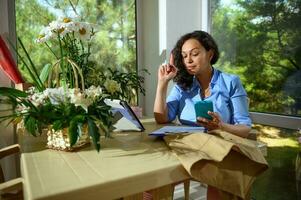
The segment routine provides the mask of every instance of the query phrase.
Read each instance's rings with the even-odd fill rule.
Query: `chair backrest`
[[[21,178],[17,178],[7,181],[6,182],[5,177],[0,163],[0,199],[23,199],[23,188],[22,190],[23,184],[23,179]],[[0,159],[1,159],[7,156],[21,152],[20,151],[20,147],[18,144],[14,144],[16,145],[13,145],[0,149]]]
[[[17,144],[13,144],[15,145],[11,145],[7,147],[3,148],[0,149],[0,159],[4,159],[3,158],[20,152],[20,146]],[[3,183],[5,180],[4,174],[0,163],[0,183]]]

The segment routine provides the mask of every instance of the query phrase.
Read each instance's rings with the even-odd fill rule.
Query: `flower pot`
[[[61,130],[56,131],[50,127],[51,128],[47,129],[47,148],[58,150],[67,151],[75,151],[87,146],[90,145],[90,138],[88,133],[88,129],[86,127],[82,127],[76,143],[71,147],[70,141],[68,133],[68,128],[65,128]]]

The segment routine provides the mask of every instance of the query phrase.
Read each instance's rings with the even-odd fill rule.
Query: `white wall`
[[[184,34],[192,31],[201,29],[206,30],[207,28],[207,18],[202,17],[202,7],[207,0],[137,0],[137,20],[138,66],[139,69],[146,68],[151,74],[150,76],[146,75],[145,86],[146,92],[146,96],[141,98],[140,104],[143,108],[145,116],[153,116],[153,104],[155,96],[157,80],[157,70],[159,65],[169,59],[169,53],[174,46],[177,40]]]
[[[183,0],[168,0],[167,3],[167,8],[166,12],[167,18],[166,27],[167,25],[166,35],[167,39],[166,43],[166,47],[168,54],[174,46],[177,41],[180,37],[181,36],[189,32],[191,32],[195,30],[200,30],[201,28],[201,0],[191,0],[187,1]]]
[[[0,33],[2,36],[9,37],[11,41],[15,41],[15,33],[14,4],[14,0],[0,0]],[[0,126],[0,148],[13,144],[16,142],[16,138],[13,126],[10,126],[6,127],[5,124],[1,123]],[[9,179],[16,177],[17,172],[16,167],[16,156],[11,156],[9,157],[1,160],[1,165],[3,169],[6,178]],[[2,70],[1,68],[0,70],[0,86],[10,87],[12,83],[11,82],[6,76]],[[0,109],[8,108],[7,107],[7,105],[0,104]]]

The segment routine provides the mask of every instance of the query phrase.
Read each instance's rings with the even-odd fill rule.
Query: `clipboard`
[[[139,131],[141,132],[145,130],[144,126],[142,124],[137,116],[131,108],[126,101],[117,99],[105,99],[105,101],[104,101],[107,105],[111,106],[111,110],[113,113],[114,117],[116,121],[113,125],[114,129],[113,131]]]
[[[122,100],[120,100],[120,103],[125,109],[132,117],[132,118],[136,123],[138,127],[138,129],[139,127],[141,131],[144,131],[145,129],[141,122],[135,113],[132,109],[128,104],[126,101]]]

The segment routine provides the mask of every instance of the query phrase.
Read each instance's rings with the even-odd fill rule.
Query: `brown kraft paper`
[[[201,182],[217,188],[223,191],[221,195],[226,199],[248,199],[250,194],[251,187],[257,176],[264,172],[268,168],[268,164],[258,147],[254,143],[254,141],[239,137],[227,132],[219,130],[209,132],[211,134],[204,133],[180,134],[164,136],[164,140],[176,155],[191,177]]]

